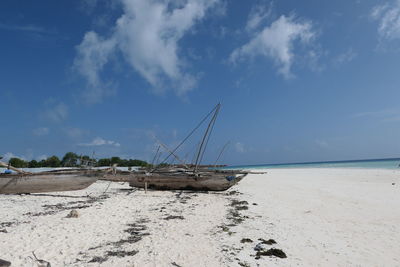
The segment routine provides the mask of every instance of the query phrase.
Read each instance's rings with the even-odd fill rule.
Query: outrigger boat
[[[163,148],[169,152],[169,155],[162,161],[165,162],[172,156],[181,163],[178,168],[176,166],[164,167],[156,167],[153,169],[146,169],[134,171],[121,171],[114,167],[109,169],[107,174],[100,179],[128,182],[131,187],[146,188],[160,190],[182,190],[205,191],[223,191],[228,189],[239,182],[248,174],[253,172],[241,170],[236,170],[214,169],[202,167],[200,163],[203,157],[208,141],[216,120],[220,107],[219,103],[202,121],[174,150],[170,150],[166,145],[157,140]],[[196,158],[195,163],[188,165],[178,157],[175,153],[178,149],[203,122],[212,114],[212,117],[209,123],[206,131],[201,141]],[[217,162],[221,155],[223,151],[218,155]],[[155,158],[157,158],[157,151]]]
[[[144,172],[140,173],[136,173],[130,177],[129,184],[131,187],[146,188],[160,190],[182,190],[205,191],[224,191],[236,184],[248,174],[247,172],[230,170],[203,170],[195,173],[190,170],[175,171],[173,170],[167,170],[165,171],[160,171],[149,173]]]
[[[69,191],[80,190],[86,188],[98,180],[98,178],[103,174],[100,170],[84,169],[69,169],[46,171],[33,173],[20,170],[2,162],[0,162],[0,166],[7,168],[7,170],[14,170],[16,173],[0,173],[0,194],[12,194],[35,193]]]

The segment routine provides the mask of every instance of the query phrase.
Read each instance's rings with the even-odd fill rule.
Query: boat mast
[[[223,147],[216,160],[214,164],[214,166],[215,168],[218,161],[228,145],[230,144],[230,141],[228,141]]]
[[[168,155],[161,163],[163,163],[167,161],[172,155],[172,153],[175,153],[179,148],[180,147],[184,144],[189,137],[192,136],[195,131],[206,121],[208,117],[216,111],[217,107],[219,108],[220,104],[219,104],[211,110],[201,121],[185,138],[185,139],[182,140],[180,144],[173,149]],[[153,172],[157,170],[157,166],[151,171],[152,172]]]
[[[220,109],[221,104],[219,103],[218,103],[215,109],[214,115],[213,116],[209,124],[201,142],[199,150],[196,158],[194,170],[194,174],[197,170],[200,163],[202,159],[210,136],[214,125],[218,114]]]
[[[172,151],[163,143],[157,139],[156,139],[159,144],[168,152],[172,154],[174,157],[176,159],[187,168],[187,166],[184,161],[183,161]]]
[[[160,145],[159,144],[155,155],[151,163],[151,164],[153,167],[156,160],[160,149]]]

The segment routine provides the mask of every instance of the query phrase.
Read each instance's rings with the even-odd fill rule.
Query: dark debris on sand
[[[5,228],[9,227],[16,226],[20,224],[30,223],[30,221],[24,221],[20,222],[18,221],[15,221],[11,222],[0,222],[0,234],[1,232],[4,233],[8,233],[7,229]]]
[[[273,239],[266,240],[262,238],[257,239],[262,242],[260,243],[262,244],[264,244],[271,245],[278,243]]]
[[[119,257],[134,256],[140,251],[136,250],[131,250],[127,251],[120,249],[122,245],[127,244],[132,244],[138,242],[145,236],[151,235],[145,231],[149,228],[144,224],[150,221],[146,219],[140,219],[133,223],[127,224],[128,228],[123,231],[129,234],[129,237],[113,242],[109,242],[103,245],[101,245],[94,247],[88,249],[93,250],[107,246],[111,246],[119,249],[115,251],[108,250],[104,256],[96,256],[92,258],[89,262],[96,262],[101,263],[107,261],[109,257]]]
[[[177,215],[170,215],[162,219],[167,220],[178,219],[182,220],[185,218],[183,216]]]
[[[271,249],[265,250],[261,250],[257,251],[255,258],[256,259],[260,259],[262,255],[263,256],[273,256],[281,258],[287,258],[286,254],[280,249],[272,248]]]
[[[64,203],[60,203],[51,205],[44,205],[42,206],[46,211],[34,213],[32,212],[25,213],[24,215],[31,216],[40,216],[51,215],[67,210],[74,210],[88,208],[92,206],[92,204],[97,202],[100,203],[106,199],[110,197],[106,195],[102,195],[98,197],[88,197],[88,200],[72,201]]]

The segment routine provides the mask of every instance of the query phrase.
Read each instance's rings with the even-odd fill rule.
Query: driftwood
[[[34,255],[36,262],[37,260],[37,266],[40,267],[51,267],[51,266],[50,262],[40,259],[38,259],[33,251],[32,250],[33,257]]]

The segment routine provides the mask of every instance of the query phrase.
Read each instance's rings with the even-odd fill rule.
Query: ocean
[[[231,166],[224,167],[224,169],[262,169],[297,168],[351,168],[374,169],[399,169],[400,158],[392,158],[388,159],[379,159],[357,160],[338,161],[316,162],[290,163],[276,164],[247,165],[243,165]]]

